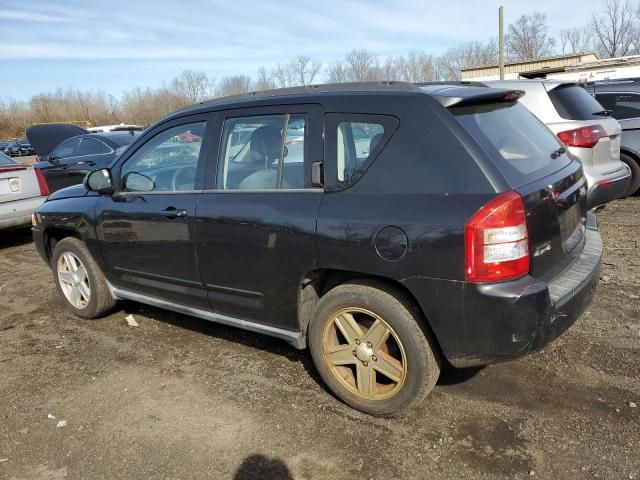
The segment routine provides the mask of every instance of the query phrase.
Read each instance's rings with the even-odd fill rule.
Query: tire
[[[101,270],[90,254],[83,242],[73,237],[67,237],[57,243],[52,253],[51,264],[56,287],[66,306],[73,314],[85,319],[94,319],[102,316],[114,307],[116,302],[110,292],[105,278]]]
[[[629,189],[627,192],[626,196],[631,196],[637,193],[640,188],[640,164],[636,158],[629,155],[621,152],[620,157],[621,161],[628,165],[631,170],[632,175]]]
[[[427,330],[421,324],[421,314],[415,310],[402,293],[377,282],[362,280],[336,286],[326,293],[320,300],[314,316],[309,325],[309,344],[313,360],[322,379],[332,392],[346,404],[365,413],[378,416],[396,416],[422,401],[435,386],[440,372],[440,363],[435,344]],[[354,329],[352,320],[356,323],[359,330]],[[381,335],[385,328],[389,333]]]

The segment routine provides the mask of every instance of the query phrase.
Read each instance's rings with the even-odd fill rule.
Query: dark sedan
[[[19,140],[16,142],[18,145],[20,149],[20,154],[29,156],[35,154],[35,152],[28,140],[22,139],[24,140]]]
[[[122,149],[134,140],[139,132],[105,132],[98,134],[83,134],[66,139],[59,144],[49,153],[38,149],[38,145],[33,144],[41,160],[34,165],[43,171],[47,183],[51,192],[73,185],[80,184],[87,173],[93,170],[107,167]]]
[[[21,148],[20,144],[16,141],[12,141],[7,143],[4,147],[3,153],[7,155],[12,157],[16,156],[20,156],[27,155],[26,151]]]

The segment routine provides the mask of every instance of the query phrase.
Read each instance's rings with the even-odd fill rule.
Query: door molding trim
[[[245,330],[263,334],[284,340],[295,348],[300,349],[306,348],[306,343],[302,332],[284,329],[271,326],[204,310],[197,309],[179,304],[123,289],[118,288],[108,284],[109,289],[114,299],[130,300],[158,307],[210,321],[239,328]]]

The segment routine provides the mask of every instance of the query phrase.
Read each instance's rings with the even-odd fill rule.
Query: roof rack
[[[178,111],[184,111],[203,106],[212,106],[229,103],[276,97],[322,93],[371,92],[389,91],[394,92],[420,92],[416,84],[399,81],[379,81],[377,82],[353,82],[326,84],[321,84],[256,91],[243,94],[221,97],[197,103]]]

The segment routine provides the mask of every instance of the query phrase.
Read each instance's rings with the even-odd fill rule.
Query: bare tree
[[[346,82],[349,80],[347,76],[345,61],[339,60],[332,63],[328,66],[326,74],[328,83],[341,83]]]
[[[632,51],[634,38],[636,34],[633,18],[631,6],[628,0],[605,0],[603,6],[602,14],[592,13],[591,18],[591,28],[594,34],[597,52],[602,56],[607,57],[615,57],[627,55]]]
[[[494,38],[485,43],[477,41],[468,43],[464,45],[447,50],[443,55],[434,60],[434,80],[460,80],[462,69],[497,64],[498,60],[497,43]]]
[[[572,28],[570,29],[562,30],[559,35],[562,54],[574,54],[587,52],[592,49],[593,39],[591,30],[588,28]]]
[[[252,83],[251,78],[245,75],[235,75],[223,78],[218,85],[218,92],[219,96],[227,96],[243,94],[251,91],[252,87]]]
[[[271,70],[271,76],[273,80],[277,87],[283,88],[290,87],[295,85],[296,74],[295,70],[290,63],[283,64],[279,63]]]
[[[513,59],[522,60],[537,59],[551,54],[555,44],[555,40],[547,35],[547,30],[546,15],[539,12],[533,12],[533,13],[519,17],[515,22],[509,25],[508,32],[506,40],[510,55]]]
[[[269,74],[264,66],[260,66],[258,69],[257,79],[256,79],[254,87],[256,91],[267,90],[277,88],[272,78]]]
[[[399,79],[410,82],[424,82],[433,81],[435,78],[435,73],[434,60],[432,56],[425,53],[426,52],[412,51],[408,53],[406,57],[399,57],[396,61]]]
[[[358,50],[353,50],[347,54],[345,59],[346,69],[346,76],[349,81],[366,81],[375,79],[375,68],[377,65],[377,58],[375,54],[365,49]]]
[[[295,78],[297,85],[308,85],[312,84],[322,65],[322,63],[311,59],[311,57],[300,55],[290,62],[290,68],[295,74]]]
[[[179,76],[173,79],[170,85],[170,88],[176,95],[184,97],[189,100],[192,104],[199,102],[205,99],[210,95],[211,89],[211,84],[206,74],[202,71],[186,70],[179,74]]]

